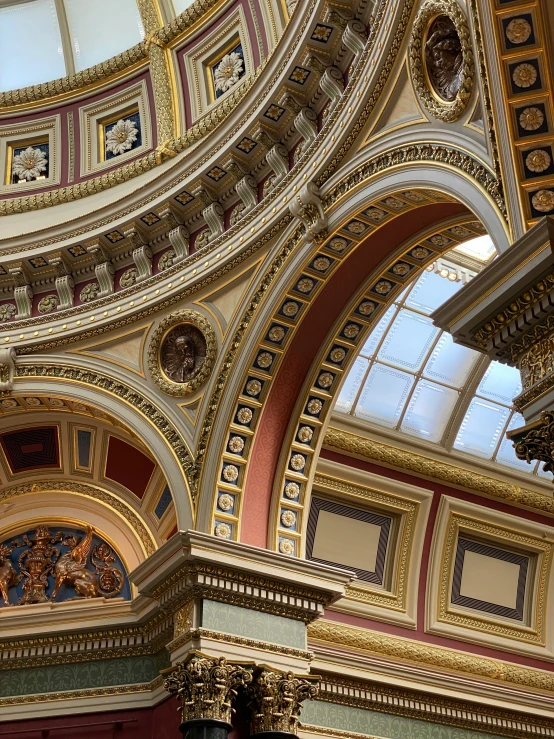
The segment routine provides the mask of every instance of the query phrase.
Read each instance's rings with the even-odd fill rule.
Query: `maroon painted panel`
[[[133,446],[114,436],[110,436],[109,440],[105,476],[131,490],[138,498],[142,499],[156,464],[144,454]]]
[[[58,431],[57,426],[22,429],[2,434],[0,438],[0,442],[12,473],[16,473],[43,468],[60,468],[58,437]]]

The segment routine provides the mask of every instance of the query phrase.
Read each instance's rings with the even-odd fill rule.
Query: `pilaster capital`
[[[282,732],[295,735],[298,729],[299,719],[303,701],[315,699],[318,693],[320,677],[316,676],[302,676],[296,675],[291,672],[281,672],[262,665],[257,668],[252,681],[248,687],[248,701],[251,711],[250,734],[254,735],[263,732]]]
[[[181,705],[182,722],[211,719],[229,724],[233,710],[232,702],[237,693],[237,689],[248,684],[252,681],[253,664],[228,662],[225,657],[212,657],[199,652],[190,652],[186,659],[164,674],[168,675],[164,682],[164,688],[177,697]]]

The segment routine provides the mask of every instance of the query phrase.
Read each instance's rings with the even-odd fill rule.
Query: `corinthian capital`
[[[198,652],[191,652],[185,660],[177,664],[169,674],[164,683],[164,688],[169,692],[176,695],[181,704],[182,723],[208,719],[230,724],[231,715],[233,711],[232,702],[237,692],[237,688],[251,682],[253,665],[249,664],[228,663],[224,657],[211,657]]]
[[[315,676],[298,676],[290,672],[284,673],[261,665],[257,671],[252,682],[248,687],[249,704],[252,715],[250,729],[251,736],[263,732],[283,732],[296,735],[298,728],[301,705],[304,700],[313,699],[317,696],[319,688],[319,678]]]

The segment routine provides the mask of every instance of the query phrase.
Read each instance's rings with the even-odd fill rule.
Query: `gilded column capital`
[[[225,657],[213,657],[197,652],[191,652],[186,659],[167,671],[164,687],[168,692],[176,696],[181,705],[182,723],[213,721],[227,724],[227,729],[231,729],[230,722],[233,709],[232,704],[238,688],[251,683],[253,665],[248,663],[228,663]]]
[[[263,732],[296,735],[298,728],[302,702],[308,699],[315,699],[319,690],[319,676],[299,676],[289,672],[284,673],[263,665],[258,667],[253,679],[248,688],[248,701],[251,712],[250,732],[252,736]]]
[[[531,423],[508,432],[507,437],[513,442],[516,455],[518,459],[525,460],[529,463],[536,460],[544,462],[543,471],[548,472],[554,472],[554,411],[544,411],[539,419]]]

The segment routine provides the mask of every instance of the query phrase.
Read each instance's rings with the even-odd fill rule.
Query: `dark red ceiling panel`
[[[133,492],[138,498],[142,499],[156,465],[144,454],[133,446],[114,436],[109,436],[109,442],[105,473],[106,477],[124,486]]]
[[[56,426],[42,427],[27,428],[1,434],[0,442],[12,473],[16,473],[43,468],[60,468],[60,463],[58,437],[58,430]]]

